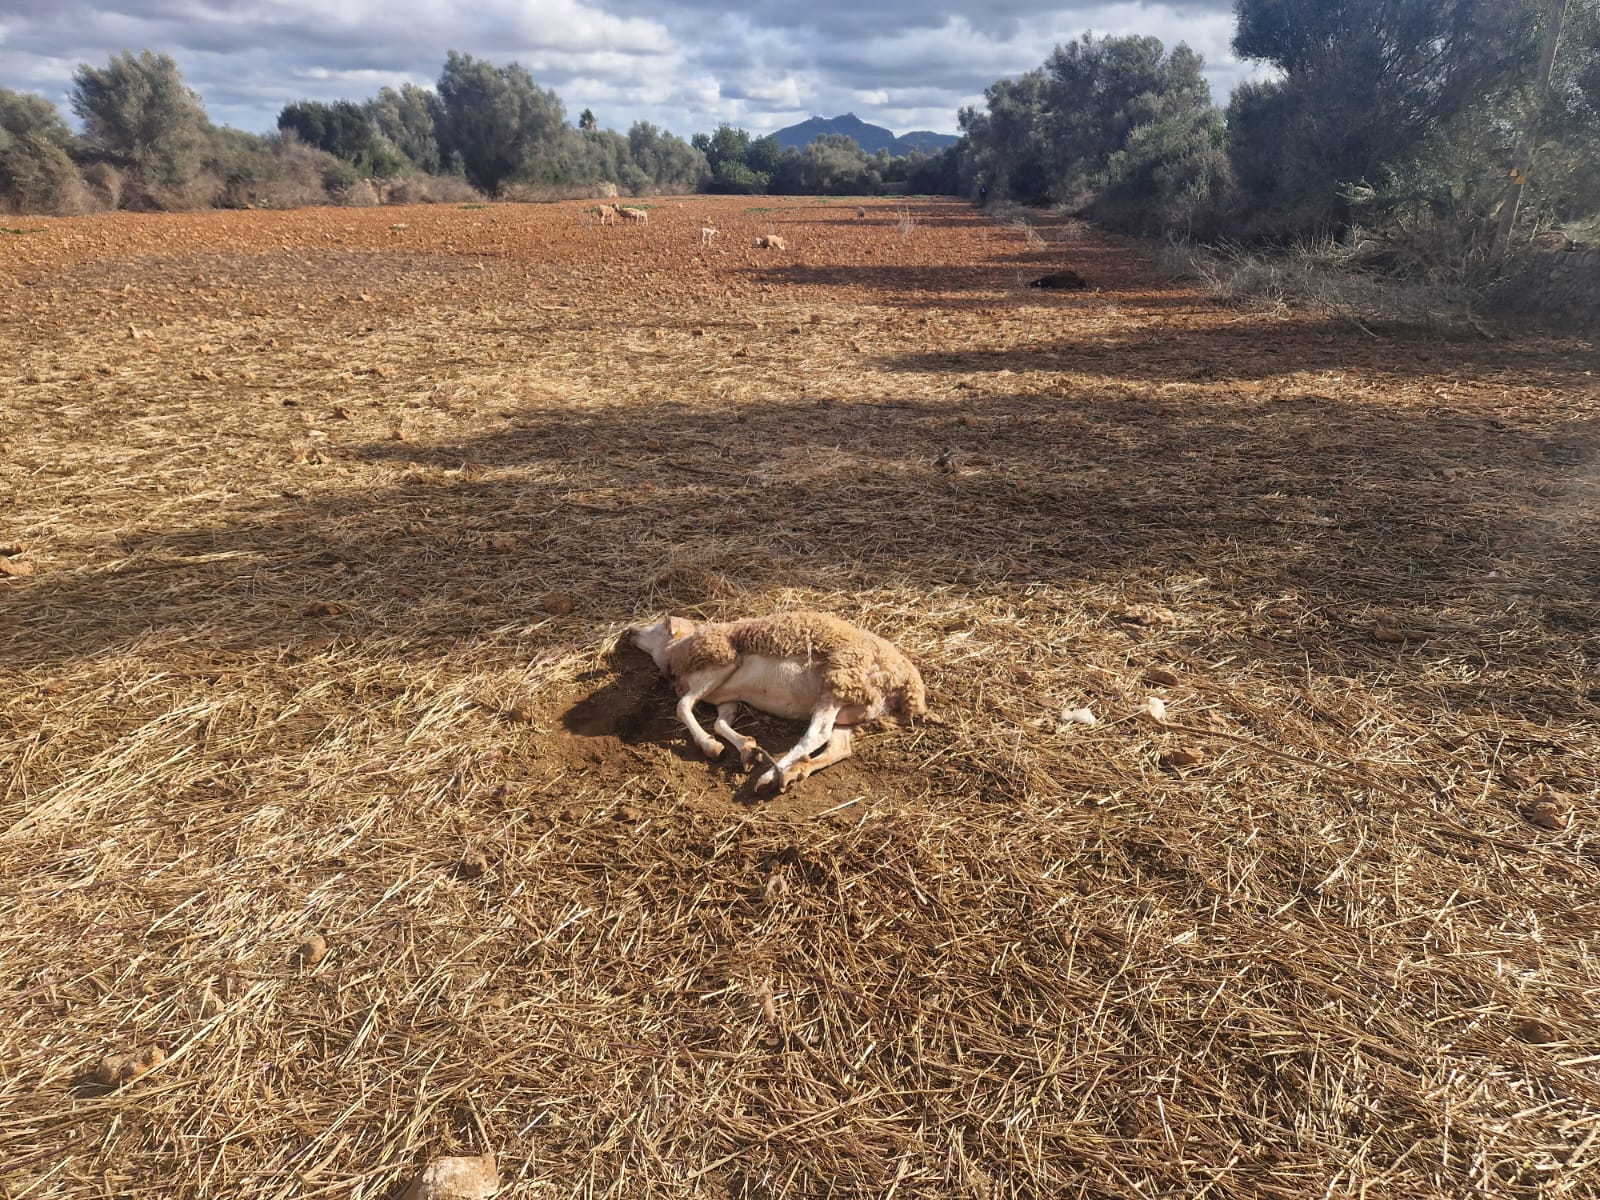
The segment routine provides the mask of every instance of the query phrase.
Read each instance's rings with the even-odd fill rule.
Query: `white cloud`
[[[7,12],[0,30],[0,81],[63,100],[78,62],[103,63],[114,51],[149,48],[172,54],[216,121],[254,130],[270,129],[281,106],[296,99],[364,99],[386,85],[433,82],[451,48],[499,63],[521,61],[575,113],[591,107],[605,126],[621,129],[642,118],[684,135],[728,121],[762,133],[810,116],[849,112],[899,132],[918,127],[954,132],[958,108],[979,102],[988,83],[1038,67],[1054,45],[1091,28],[1098,34],[1151,33],[1170,45],[1182,40],[1204,55],[1219,103],[1238,79],[1262,73],[1231,58],[1231,0],[1170,0],[1163,2],[1072,0],[878,0],[874,2],[750,0],[734,15],[718,0],[298,0],[2,0]]]

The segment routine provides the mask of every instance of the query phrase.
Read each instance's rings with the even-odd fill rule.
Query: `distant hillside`
[[[776,131],[773,135],[784,148],[802,149],[823,134],[840,134],[850,137],[869,154],[874,154],[881,148],[886,148],[891,156],[903,156],[914,150],[927,154],[935,153],[958,140],[955,136],[927,131],[914,131],[898,137],[889,129],[863,122],[852,113],[830,118],[813,117],[802,123]]]

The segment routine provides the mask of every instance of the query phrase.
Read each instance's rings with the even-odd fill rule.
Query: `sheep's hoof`
[[[700,746],[700,748],[707,758],[714,761],[720,759],[725,748],[722,743],[713,740]]]
[[[752,741],[747,741],[741,752],[742,768],[748,772],[763,764],[770,768],[776,768],[776,763],[764,749]]]
[[[775,766],[762,774],[756,781],[755,790],[759,792],[771,790],[775,793],[780,793],[785,790],[788,782]]]

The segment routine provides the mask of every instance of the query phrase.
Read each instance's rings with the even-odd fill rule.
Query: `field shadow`
[[[613,737],[628,745],[662,738],[675,724],[671,716],[670,690],[650,660],[642,652],[619,646],[606,659],[604,665],[586,672],[576,680],[579,687],[594,687],[579,699],[567,705],[559,716],[565,731],[580,737]]]
[[[935,296],[942,307],[962,308],[970,295],[983,294],[985,303],[992,303],[994,292],[1018,292],[1028,280],[1069,266],[1083,275],[1090,292],[1139,291],[1141,304],[1153,290],[1154,298],[1189,307],[1205,307],[1204,298],[1162,276],[1146,256],[1130,248],[1097,244],[1052,243],[1040,248],[998,248],[986,255],[982,266],[956,267],[935,263],[814,262],[751,265],[744,272],[752,281],[769,285],[870,290],[876,304],[922,306]],[[1025,294],[1035,301],[1065,293],[1026,289]],[[913,248],[919,234],[912,232]]]
[[[1532,381],[1592,394],[1596,387],[1589,373],[1600,361],[1600,355],[1575,353],[1571,343],[1542,337],[1490,342],[1469,333],[1424,336],[1402,329],[1386,329],[1378,337],[1364,336],[1346,321],[1297,319],[1281,323],[1282,336],[1272,337],[1253,319],[1235,328],[1214,328],[1212,321],[1191,329],[1170,322],[1109,337],[1100,329],[1079,336],[1063,335],[1062,326],[1046,331],[1043,337],[1003,348],[911,351],[889,357],[885,369],[902,372],[1011,372],[1066,369],[1140,383],[1258,381],[1294,373],[1316,373],[1360,367],[1394,380],[1411,376],[1444,377],[1441,382],[1498,382],[1522,386]],[[1130,311],[1167,307],[1214,310],[1185,293],[1140,296],[1127,302]],[[1095,292],[1047,293],[1063,298],[1065,308],[1095,303]]]
[[[354,438],[322,449],[324,472],[349,463],[384,482],[260,499],[206,523],[125,529],[107,561],[7,581],[0,642],[12,670],[40,670],[157,641],[196,659],[262,649],[313,656],[346,641],[385,635],[421,657],[520,623],[569,640],[667,609],[716,615],[721,597],[789,588],[844,595],[868,588],[1018,590],[1037,584],[1120,589],[1129,581],[1204,576],[1208,595],[1236,606],[1294,603],[1350,616],[1381,606],[1427,609],[1471,591],[1471,581],[1522,555],[1538,561],[1554,622],[1573,624],[1582,584],[1600,578],[1600,548],[1582,532],[1593,515],[1569,512],[1561,498],[1594,475],[1594,423],[1499,417],[1472,405],[1391,406],[1312,397],[1026,394],[868,404],[829,398],[704,406],[516,407],[498,429],[439,445]],[[662,698],[643,663],[568,719],[574,732],[597,721],[623,737],[654,737],[665,729],[644,716]],[[1340,347],[1292,345],[1279,354],[1304,369],[1336,359]],[[896,360],[905,369],[1010,360],[962,354],[953,362],[918,354]],[[1267,652],[1298,660],[1304,649],[1289,643]],[[1497,369],[1517,370],[1514,351]]]

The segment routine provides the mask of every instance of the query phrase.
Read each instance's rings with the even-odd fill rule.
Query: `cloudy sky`
[[[63,105],[72,73],[80,61],[102,66],[115,51],[152,49],[170,52],[216,122],[252,131],[270,130],[282,105],[298,98],[366,100],[381,87],[408,81],[432,86],[449,48],[499,62],[520,61],[563,99],[570,118],[591,107],[602,126],[621,130],[643,118],[684,136],[727,122],[763,133],[815,115],[850,113],[899,133],[918,128],[955,133],[958,108],[979,102],[988,83],[1039,66],[1054,45],[1082,34],[1153,34],[1169,45],[1184,40],[1205,57],[1217,101],[1254,69],[1229,54],[1232,0],[749,0],[741,6],[693,0],[0,0],[0,87],[42,92]]]

